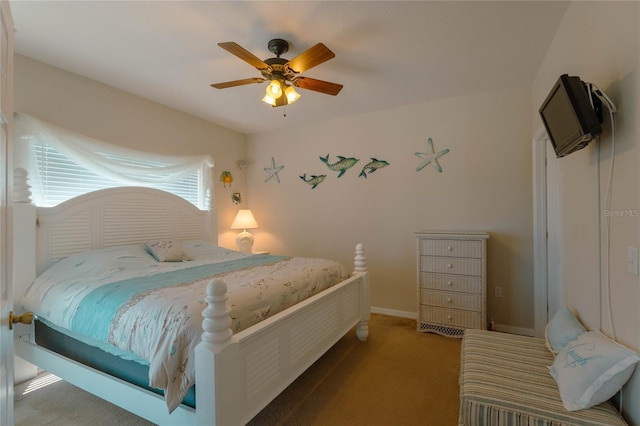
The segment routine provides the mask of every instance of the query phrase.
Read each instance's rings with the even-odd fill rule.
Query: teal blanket
[[[272,263],[287,258],[283,256],[268,256],[254,256],[213,264],[201,265],[185,269],[166,272],[150,276],[137,277],[107,284],[97,288],[84,297],[73,316],[70,330],[101,341],[108,341],[109,332],[112,320],[120,307],[137,295],[152,290],[187,283],[214,277],[221,274],[261,265]]]

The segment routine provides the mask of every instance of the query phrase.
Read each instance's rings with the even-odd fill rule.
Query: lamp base
[[[252,253],[252,247],[254,243],[254,238],[252,234],[245,230],[239,233],[236,238],[236,243],[239,251],[243,253]]]

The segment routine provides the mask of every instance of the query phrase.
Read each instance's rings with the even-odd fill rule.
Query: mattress
[[[239,332],[346,279],[348,274],[343,266],[330,260],[296,257],[249,255],[221,248],[204,241],[184,241],[184,249],[190,260],[181,262],[162,262],[153,257],[143,245],[112,247],[75,254],[57,263],[46,271],[27,289],[22,304],[45,323],[81,342],[114,354],[146,362],[149,368],[148,386],[163,390],[169,411],[173,411],[183,400],[190,387],[195,383],[195,361],[194,352],[202,333],[202,311],[206,306],[204,299],[207,284],[214,278],[224,278],[228,288],[230,313],[233,332]]]
[[[553,357],[546,347],[543,339],[481,330],[466,330],[463,338],[461,350],[460,395],[460,407],[459,426],[512,426],[516,425],[561,426],[627,425],[613,405],[608,401],[589,409],[570,412],[563,407],[556,383],[549,373],[548,367],[553,364]]]
[[[66,334],[61,330],[49,326],[40,320],[35,320],[35,340],[38,345],[82,364],[103,372],[160,395],[164,395],[163,390],[149,387],[149,365],[130,358],[124,358],[113,353],[101,350],[97,347],[86,344]],[[182,403],[187,406],[195,408],[195,384],[188,391]]]

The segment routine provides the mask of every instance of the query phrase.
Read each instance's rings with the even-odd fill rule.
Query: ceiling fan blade
[[[288,62],[288,68],[295,73],[301,73],[326,61],[335,57],[335,54],[322,43],[318,43],[294,58]]]
[[[249,84],[257,83],[261,83],[266,80],[263,78],[248,78],[244,79],[231,81],[221,83],[211,84],[211,86],[218,89],[222,89],[232,87]]]
[[[242,47],[234,42],[222,42],[217,45],[226,50],[230,53],[234,55],[258,69],[266,69],[271,68],[266,63]]]
[[[340,92],[344,85],[306,77],[297,77],[292,81],[295,86],[300,88],[314,91],[335,96]]]

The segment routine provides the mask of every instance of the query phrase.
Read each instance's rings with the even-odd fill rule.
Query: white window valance
[[[193,178],[194,170],[197,174],[196,182],[202,195],[197,203],[202,209],[207,207],[202,205],[210,184],[210,169],[213,165],[213,158],[208,155],[186,156],[167,156],[137,151],[109,144],[83,135],[25,114],[17,114],[15,122],[16,137],[14,166],[24,168],[28,171],[34,199],[38,205],[51,205],[51,201],[38,203],[39,198],[43,200],[44,189],[47,185],[47,173],[57,166],[59,160],[54,160],[54,156],[75,163],[79,169],[84,169],[94,177],[79,178],[83,171],[77,170],[69,178],[69,187],[76,185],[83,180],[97,181],[100,177],[115,183],[102,186],[140,186],[161,187]],[[53,152],[43,157],[44,152]]]

